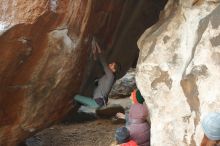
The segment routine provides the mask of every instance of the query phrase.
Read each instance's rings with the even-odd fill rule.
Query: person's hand
[[[93,59],[96,60],[97,58],[97,51],[96,42],[94,38],[92,40],[92,47]]]
[[[100,47],[98,43],[95,41],[95,45],[97,50],[99,54],[102,52]]]
[[[95,47],[95,38],[93,36],[92,41],[92,47]]]
[[[119,113],[116,114],[116,117],[121,119],[125,119],[125,114],[119,112]]]
[[[96,47],[96,42],[94,38],[92,40],[92,45],[93,53],[95,53],[97,48]]]

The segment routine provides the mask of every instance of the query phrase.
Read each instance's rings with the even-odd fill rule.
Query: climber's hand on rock
[[[96,42],[94,38],[92,40],[92,48],[93,54],[95,54],[97,50],[96,46]]]
[[[97,51],[96,42],[94,38],[93,37],[92,43],[92,47],[93,59],[96,60],[97,58]]]
[[[98,43],[95,41],[96,48],[99,54],[102,52],[100,47]]]

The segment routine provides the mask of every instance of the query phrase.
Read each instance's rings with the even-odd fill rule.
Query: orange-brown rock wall
[[[0,36],[0,145],[7,146],[14,146],[28,136],[51,124],[55,121],[62,119],[73,107],[71,96],[78,92],[81,84],[83,72],[86,65],[87,59],[90,54],[90,44],[91,38],[94,32],[102,34],[103,39],[110,39],[120,17],[120,12],[124,2],[121,0],[115,1],[111,0],[107,1],[103,0],[45,0],[41,1],[35,0],[31,1],[21,0],[2,0],[0,3]],[[109,25],[103,24],[103,26],[96,24],[101,20],[105,18],[105,14],[111,16],[111,20],[108,21]]]

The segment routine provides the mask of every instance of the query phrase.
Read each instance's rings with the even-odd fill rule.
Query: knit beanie
[[[204,118],[202,122],[202,127],[206,136],[211,140],[220,140],[220,113],[218,112],[212,112],[214,113],[210,113],[206,116]]]
[[[116,132],[115,137],[118,144],[120,144],[128,142],[130,137],[130,134],[127,128],[125,127],[120,127],[116,129]]]
[[[136,104],[137,103],[143,104],[144,100],[145,101],[139,90],[134,90],[131,95],[131,97],[132,103]]]

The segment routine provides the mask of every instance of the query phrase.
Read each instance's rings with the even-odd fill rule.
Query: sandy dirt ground
[[[104,119],[97,119],[99,120],[90,121],[82,123],[68,124],[63,124],[57,125],[47,129],[36,135],[31,139],[33,140],[29,140],[29,145],[32,146],[113,146],[115,145],[115,141],[114,137],[115,131],[116,128],[121,126],[124,124],[112,124],[110,120]]]
[[[111,119],[104,119],[98,118],[93,114],[89,113],[80,113],[82,112],[75,114],[64,122],[46,129],[32,137],[26,140],[26,145],[29,146],[115,146],[115,136],[114,136],[116,128],[125,125],[122,123],[118,124],[112,123]],[[125,109],[128,104],[129,104],[129,100],[128,98],[126,99],[120,99],[116,101],[114,100],[109,102],[115,104],[119,103],[123,103],[122,105]]]

